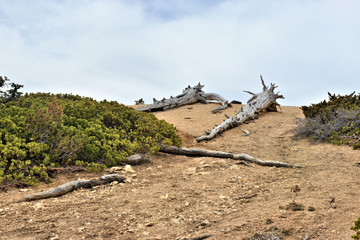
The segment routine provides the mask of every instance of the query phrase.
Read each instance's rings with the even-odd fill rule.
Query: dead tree
[[[206,130],[204,135],[200,136],[197,141],[209,140],[215,137],[216,135],[247,121],[255,118],[255,114],[265,110],[272,111],[277,111],[276,106],[280,105],[275,101],[279,98],[284,98],[283,96],[278,94],[279,93],[274,93],[274,90],[277,86],[271,82],[270,86],[266,86],[262,77],[260,76],[263,87],[263,92],[256,94],[249,91],[245,91],[253,96],[241,110],[236,115],[225,120],[219,125],[215,126],[212,130]]]
[[[244,153],[240,154],[234,154],[229,152],[215,151],[201,149],[193,148],[180,148],[173,146],[168,146],[161,144],[160,147],[160,151],[165,153],[195,157],[204,156],[204,157],[225,158],[230,159],[247,162],[247,163],[251,163],[263,166],[275,167],[296,168],[301,168],[301,166],[294,164],[276,161],[267,161],[258,159]]]
[[[217,107],[211,111],[215,114],[221,110],[228,108],[230,105],[227,100],[218,94],[214,93],[206,93],[201,89],[205,86],[200,84],[193,87],[189,86],[183,90],[183,93],[175,97],[171,97],[167,99],[157,100],[154,97],[153,104],[138,108],[135,110],[140,111],[149,112],[162,111],[175,108],[180,106],[192,104],[200,102],[207,104],[211,101],[215,101],[221,103],[221,106]]]

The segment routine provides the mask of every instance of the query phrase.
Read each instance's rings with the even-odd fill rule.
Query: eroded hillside
[[[308,233],[309,239],[349,239],[352,234],[350,227],[360,215],[359,205],[360,189],[360,168],[355,165],[360,160],[360,151],[354,151],[350,147],[325,144],[312,145],[308,140],[294,141],[292,131],[296,124],[296,118],[302,117],[302,111],[296,107],[282,107],[282,113],[265,113],[252,123],[242,125],[229,131],[208,142],[197,143],[194,139],[225,119],[224,114],[233,115],[241,106],[235,105],[222,113],[214,115],[210,112],[214,105],[196,104],[169,111],[156,113],[157,117],[172,123],[178,128],[185,147],[193,147],[248,154],[261,159],[275,160],[299,164],[305,168],[296,169],[272,168],[239,164],[234,160],[210,158],[193,158],[182,156],[174,156],[161,153],[152,157],[152,163],[133,167],[133,171],[120,171],[127,179],[126,183],[101,186],[91,190],[85,189],[76,191],[58,198],[21,203],[15,203],[0,207],[0,239],[183,239],[208,235],[213,235],[212,239],[242,239],[252,236],[257,232],[265,233],[270,229],[282,233],[284,239],[304,239]],[[75,172],[60,175],[49,185],[44,184],[27,190],[11,189],[7,192],[0,193],[0,205],[13,201],[26,194],[38,192],[78,178],[88,178],[104,174],[93,174],[81,172]],[[295,201],[304,205],[304,211],[295,211],[283,209],[293,201],[294,194],[291,190],[296,184],[301,188]],[[250,131],[250,136],[245,136],[240,128]]]

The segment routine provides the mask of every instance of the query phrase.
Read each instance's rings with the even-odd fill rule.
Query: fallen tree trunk
[[[263,87],[263,91],[258,94],[251,93],[253,92],[245,91],[245,92],[249,93],[253,96],[242,109],[241,111],[234,116],[229,118],[224,121],[219,125],[215,126],[212,130],[206,130],[204,135],[200,136],[197,141],[209,140],[215,137],[216,135],[247,121],[255,118],[255,114],[265,110],[276,111],[276,106],[280,105],[275,101],[279,98],[285,98],[277,93],[275,95],[274,90],[277,86],[271,83],[270,86],[266,86],[261,76],[260,76]]]
[[[296,168],[301,168],[301,166],[294,164],[282,162],[274,161],[266,161],[258,159],[257,159],[246,154],[235,154],[227,152],[217,151],[213,151],[201,149],[193,148],[180,148],[173,146],[167,146],[162,144],[160,147],[160,151],[166,153],[196,157],[202,156],[207,157],[223,158],[227,158],[235,160],[241,160],[243,161],[252,163],[263,166],[277,167]]]
[[[59,186],[50,190],[34,194],[24,196],[22,201],[29,201],[48,198],[60,196],[77,189],[82,188],[91,188],[98,185],[102,185],[110,183],[116,181],[120,182],[124,182],[125,178],[117,174],[114,174],[110,175],[106,175],[101,177],[97,179],[72,181]]]
[[[212,100],[220,103],[222,105],[212,110],[213,113],[217,113],[221,110],[228,108],[230,105],[227,100],[218,94],[214,93],[206,93],[201,90],[204,86],[199,84],[193,87],[188,86],[186,89],[184,89],[182,94],[175,97],[171,97],[167,99],[157,100],[154,97],[153,104],[147,105],[136,109],[137,111],[152,112],[158,111],[162,111],[175,108],[180,106],[192,104],[200,102],[207,104]]]

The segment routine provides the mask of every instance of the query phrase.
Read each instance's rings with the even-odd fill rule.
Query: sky
[[[217,93],[229,100],[247,101],[251,96],[242,91],[261,92],[260,73],[266,84],[275,83],[285,99],[277,101],[283,106],[300,106],[318,102],[327,98],[327,92],[341,94],[358,93],[360,88],[360,1],[354,0],[146,0],[0,0],[0,76],[6,76],[13,82],[24,85],[23,92],[71,93],[101,100],[113,100],[126,104],[133,104],[142,97],[146,103],[152,103],[152,98],[160,99],[181,94],[185,87],[202,82],[204,91]]]

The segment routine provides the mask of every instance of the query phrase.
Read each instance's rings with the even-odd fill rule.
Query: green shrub
[[[353,146],[354,150],[360,148],[360,95],[356,95],[353,94],[342,96],[329,93],[329,101],[323,101],[317,104],[313,104],[309,106],[303,106],[302,109],[306,119],[298,119],[298,125],[295,130],[295,139],[309,137],[315,142],[321,142],[326,141],[337,145],[346,144]]]
[[[360,108],[360,94],[355,96],[355,92],[351,93],[352,94],[341,96],[343,95],[337,95],[329,93],[328,92],[329,100],[327,101],[325,100],[321,102],[316,104],[312,104],[309,106],[302,106],[301,108],[306,118],[310,118],[319,117],[325,122],[329,121],[333,113],[340,109],[347,110],[359,110]]]
[[[36,94],[26,94],[15,101],[8,102],[0,105],[0,186],[5,186],[10,184],[27,185],[36,184],[40,181],[49,181],[51,176],[50,169],[59,166],[84,166],[92,171],[96,171],[119,164],[128,156],[137,153],[157,153],[161,144],[180,146],[182,141],[177,134],[174,126],[156,118],[153,114],[139,112],[126,106],[113,101],[105,101],[99,102],[92,99],[68,94],[52,94],[38,93]]]
[[[352,227],[349,229],[356,231],[356,233],[351,237],[354,239],[355,239],[359,240],[360,238],[360,217],[354,222],[354,226],[350,226]]]

